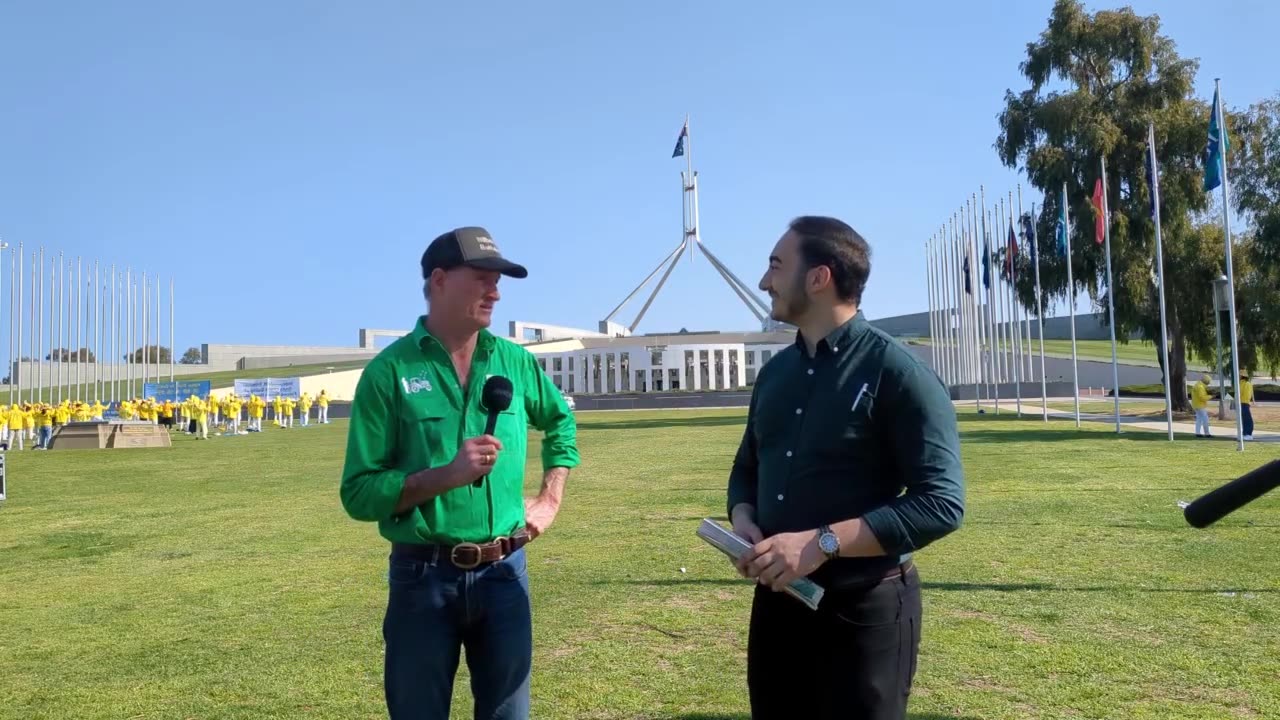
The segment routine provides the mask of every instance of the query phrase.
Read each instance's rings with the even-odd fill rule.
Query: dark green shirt
[[[526,348],[481,330],[464,389],[446,350],[425,328],[425,317],[420,318],[413,332],[384,349],[364,368],[352,404],[346,457],[340,489],[342,506],[353,519],[378,522],[381,535],[394,542],[454,544],[460,542],[484,542],[507,535],[525,524],[523,491],[529,425],[545,432],[541,454],[543,469],[577,466],[576,423],[562,395]],[[503,375],[513,382],[513,398],[510,408],[499,415],[494,434],[503,447],[490,474],[479,489],[468,483],[398,515],[394,513],[408,474],[449,464],[464,440],[484,433],[488,413],[481,406],[482,387],[489,375]]]
[[[841,558],[824,564],[812,578],[828,587],[846,580],[874,576],[907,559],[913,552],[960,527],[964,509],[964,480],[955,410],[947,390],[932,370],[892,338],[870,325],[860,313],[818,343],[815,355],[810,358],[801,338],[762,366],[753,389],[746,430],[734,462],[728,486],[728,509],[745,502],[756,507],[757,523],[765,535],[816,529],[821,525],[861,517],[885,549],[887,558]]]

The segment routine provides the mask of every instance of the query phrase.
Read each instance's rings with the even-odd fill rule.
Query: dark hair
[[[799,237],[799,253],[806,271],[819,266],[827,266],[830,270],[838,297],[843,301],[859,304],[870,273],[870,245],[851,226],[836,218],[821,216],[801,216],[790,222],[789,229]]]

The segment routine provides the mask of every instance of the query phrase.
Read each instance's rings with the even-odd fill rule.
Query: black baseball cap
[[[455,228],[434,239],[423,254],[421,262],[423,278],[428,278],[435,269],[450,270],[464,265],[483,270],[495,271],[514,278],[526,278],[528,273],[526,268],[503,257],[488,231],[480,226]]]

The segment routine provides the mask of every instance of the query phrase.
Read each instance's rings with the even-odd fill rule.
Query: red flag
[[[1095,239],[1097,244],[1103,244],[1105,237],[1105,226],[1106,220],[1104,207],[1105,201],[1103,193],[1103,188],[1102,179],[1098,178],[1095,184],[1095,188],[1092,200],[1096,213],[1095,220]]]

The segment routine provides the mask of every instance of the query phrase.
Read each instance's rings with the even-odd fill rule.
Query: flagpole
[[[18,345],[16,356],[17,364],[13,371],[18,382],[18,392],[16,396],[11,394],[11,405],[20,403],[23,378],[22,368],[23,346],[23,307],[24,303],[23,294],[23,285],[25,262],[25,249],[20,241],[17,259],[17,336]]]
[[[936,345],[936,337],[934,323],[934,315],[932,279],[930,264],[930,240],[926,240],[924,244],[924,257],[926,268],[926,281],[927,311],[930,345],[930,353],[931,365],[936,372],[938,368]]]
[[[1161,323],[1160,343],[1164,373],[1164,383],[1168,440],[1173,442],[1174,436],[1171,397],[1171,373],[1168,356],[1167,316],[1166,311],[1163,254],[1159,194],[1159,172],[1155,149],[1154,123],[1149,121],[1148,148],[1148,160],[1151,172],[1151,188],[1152,214],[1154,222],[1156,247],[1160,317]]]
[[[112,263],[111,271],[109,319],[110,331],[107,344],[112,347],[111,354],[110,377],[111,383],[110,402],[117,402],[119,395],[119,337],[117,275],[116,265]]]
[[[1068,281],[1068,299],[1072,345],[1073,387],[1073,396],[1075,407],[1076,425],[1078,429],[1081,423],[1079,394],[1077,341],[1076,337],[1075,316],[1076,295],[1073,279],[1070,233],[1070,218],[1067,202],[1067,184],[1064,180],[1062,191],[1062,215],[1064,219],[1063,234],[1065,240]]]
[[[142,387],[141,396],[146,397],[146,384],[149,380],[149,350],[148,346],[150,337],[149,328],[149,287],[147,281],[147,274],[144,270],[142,274],[141,295],[141,306],[140,310],[142,325]]]
[[[1223,205],[1223,219],[1226,267],[1227,271],[1231,352],[1233,380],[1232,391],[1235,395],[1235,411],[1238,451],[1244,451],[1244,439],[1239,394],[1240,383],[1238,335],[1236,321],[1232,242],[1229,218],[1230,211],[1227,169],[1227,131],[1224,111],[1220,91],[1220,79],[1215,77],[1215,107],[1213,111],[1217,115],[1219,159]]]
[[[1034,381],[1033,346],[1031,331],[1031,317],[1029,309],[1024,319],[1025,329],[1025,346],[1026,376],[1029,381]],[[1018,182],[1017,189],[1018,202],[1017,207],[1017,223],[1014,231],[1022,234],[1024,247],[1027,247],[1027,252],[1031,252],[1033,262],[1037,257],[1034,251],[1029,248],[1026,232],[1020,232],[1025,229],[1023,222],[1023,208],[1021,186]]]
[[[1008,199],[1008,213],[1002,216],[1002,222],[1007,223],[1005,235],[1006,239],[1010,280],[1008,290],[1013,321],[1011,328],[1015,343],[1014,380],[1015,384],[1017,416],[1021,418],[1022,348],[1022,344],[1016,292],[1016,244],[1013,226],[1013,193],[1009,190]]]
[[[978,386],[980,379],[977,375],[974,359],[975,331],[972,318],[971,308],[973,300],[973,263],[971,259],[967,268],[962,266],[963,279],[970,291],[963,292],[961,296],[962,303],[960,309],[965,328],[963,352],[967,370],[966,383],[974,385],[975,395],[975,409],[981,409],[981,395]],[[967,248],[967,235],[962,224],[958,229],[957,240],[962,256],[968,259],[973,257]]]
[[[161,355],[160,351],[161,333],[161,326],[160,303],[161,294],[160,281],[158,275],[153,277],[153,288],[155,295],[155,304],[153,317],[153,321],[155,340],[155,345],[157,349],[155,364],[155,382],[158,388],[161,382]]]
[[[985,371],[985,380],[984,385],[988,398],[993,401],[993,409],[998,415],[998,381],[994,369],[996,347],[994,343],[994,327],[992,323],[989,286],[988,282],[989,274],[989,249],[984,242],[981,250],[974,253],[982,257],[983,273],[982,289],[978,293],[979,303],[982,310],[979,320],[984,332],[986,353],[984,367],[979,369]],[[975,244],[983,241],[980,230],[981,224],[978,213],[981,212],[978,194],[971,194],[974,211],[970,218],[969,230],[975,239]],[[984,201],[985,197],[984,186],[980,185],[980,192]]]
[[[954,386],[954,382],[950,354],[950,332],[951,328],[950,309],[950,286],[947,276],[947,257],[946,250],[947,224],[944,220],[939,229],[935,251],[935,261],[939,291],[940,320],[941,348],[941,359],[945,373],[945,381],[948,387]]]
[[[39,356],[36,340],[38,323],[37,322],[37,306],[39,305],[37,288],[39,283],[39,277],[43,274],[38,271],[37,252],[33,248],[32,255],[31,294],[29,331],[30,335],[29,348],[29,362],[32,367],[34,376],[29,387],[29,400],[33,405],[36,400],[36,389],[39,385],[39,375],[41,368],[36,360]]]
[[[953,349],[957,386],[963,385],[965,381],[965,367],[962,350],[963,342],[963,318],[961,310],[963,293],[962,268],[958,244],[956,240],[956,213],[952,219],[948,244],[952,260],[950,271],[954,296],[953,318],[954,326],[953,334],[955,342]]]
[[[92,339],[94,359],[93,369],[94,403],[97,404],[101,403],[102,390],[101,385],[101,362],[102,358],[101,345],[101,287],[99,261],[95,258],[94,263],[93,293],[91,319],[93,324]]]
[[[973,354],[975,374],[975,399],[979,396],[978,390],[983,386],[982,379],[982,345],[984,338],[982,323],[980,283],[978,276],[978,263],[971,263],[970,273],[973,278],[972,284],[974,291],[971,297],[971,314],[974,340],[973,347]],[[973,233],[966,233],[968,237],[967,250],[976,260],[978,256],[976,237]]]
[[[15,252],[11,252],[9,333],[9,364],[10,382],[9,405],[13,405],[20,401],[21,393],[21,374],[14,364],[15,357],[13,345],[15,322],[15,298],[17,306],[16,312],[18,325],[17,336],[19,343],[17,358],[21,358],[21,328],[20,324],[22,311],[21,288],[15,283],[21,264],[18,259],[23,257],[24,253],[21,241]]]
[[[1037,216],[1034,202],[1032,208],[1029,223],[1033,234],[1028,243],[1034,247],[1033,255],[1035,272],[1035,291],[1037,330],[1039,342],[1040,366],[1040,377],[1042,388],[1042,416],[1044,422],[1048,423],[1047,402],[1047,378],[1045,368],[1045,358],[1043,320],[1043,305],[1040,278],[1040,251],[1038,247],[1038,234],[1035,230],[1037,221]],[[1019,196],[1021,196],[1020,185],[1019,183]]]
[[[171,275],[170,284],[170,297],[169,301],[170,321],[171,358],[170,361],[170,380],[171,384],[175,382],[175,360],[176,348],[174,336],[174,281]]]
[[[1118,378],[1118,356],[1116,343],[1114,303],[1115,286],[1112,273],[1110,238],[1110,227],[1109,200],[1105,156],[1100,158],[1100,166],[1102,189],[1102,205],[1099,209],[1103,217],[1106,260],[1108,310],[1113,372],[1113,383],[1115,426],[1117,434],[1121,433],[1120,406],[1120,388]]]

